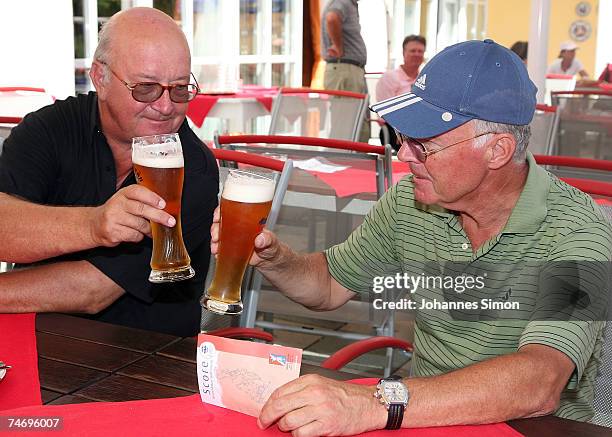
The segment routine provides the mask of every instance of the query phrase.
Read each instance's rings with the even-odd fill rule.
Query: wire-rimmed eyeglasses
[[[428,150],[424,143],[416,139],[404,135],[396,130],[397,137],[400,144],[410,147],[417,159],[422,162],[426,162],[427,157],[447,149],[451,147],[480,137],[489,134],[494,134],[497,132],[485,132],[469,138],[444,146],[442,146],[431,140],[427,140],[426,143],[431,143],[441,148],[434,150]]]
[[[153,103],[161,97],[165,90],[169,90],[169,95],[171,100],[176,103],[186,103],[194,99],[199,91],[199,86],[193,73],[190,73],[195,83],[170,85],[164,85],[154,82],[147,82],[129,83],[119,77],[108,65],[103,63],[119,81],[121,81],[131,92],[133,98],[137,101],[143,103]]]

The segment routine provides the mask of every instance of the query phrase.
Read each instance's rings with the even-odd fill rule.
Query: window
[[[277,85],[290,86],[301,86],[302,40],[302,2],[298,0],[197,0],[194,4],[194,39],[193,62],[195,71],[206,71],[205,65],[223,64],[228,65],[222,69],[230,76],[234,75],[245,84],[251,84],[267,86]],[[202,83],[207,83],[211,79],[200,75],[197,79]],[[281,64],[282,68],[274,65]],[[224,82],[231,81],[231,77]]]
[[[427,40],[425,59],[431,59],[434,55],[450,45],[463,41],[473,39],[484,39],[486,35],[487,0],[392,0],[393,7],[389,10],[391,26],[389,33],[389,38],[391,42],[389,69],[402,64],[402,49],[401,44],[405,36],[411,34],[419,34],[425,36]]]
[[[244,84],[301,86],[302,42],[302,0],[73,0],[75,39],[75,60],[77,92],[85,92],[92,89],[88,75],[97,42],[97,33],[101,25],[117,11],[136,6],[151,6],[161,10],[174,18],[184,31],[192,52],[192,69],[201,85],[237,82],[241,80]],[[211,78],[211,74],[224,76]]]
[[[481,40],[486,38],[486,17],[487,13],[486,8],[486,0],[469,0],[466,8],[467,12],[466,16],[467,20],[467,35],[466,39],[470,40],[473,39],[477,39]]]

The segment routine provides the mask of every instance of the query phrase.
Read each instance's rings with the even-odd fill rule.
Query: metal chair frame
[[[556,156],[534,155],[536,162],[541,165],[552,167],[550,170],[554,172],[561,167],[567,167],[599,171],[608,176],[612,176],[612,161],[591,159],[587,158],[579,158],[571,156]],[[612,197],[612,182],[581,178],[567,177],[559,175],[560,179],[588,194],[600,196]]]
[[[357,99],[361,100],[356,119],[354,121],[351,130],[351,138],[347,138],[347,140],[357,141],[359,137],[361,126],[364,121],[365,114],[367,110],[368,94],[357,93],[346,91],[320,89],[302,88],[281,88],[272,108],[272,113],[271,122],[269,130],[269,135],[281,135],[278,131],[279,122],[282,112],[284,101],[289,95],[303,94],[308,95],[313,94]]]
[[[596,111],[600,115],[602,110],[607,114],[603,117],[612,117],[612,90],[576,90],[572,91],[556,91],[551,93],[552,104],[558,108],[558,119],[556,133],[552,139],[551,154],[572,154],[561,149],[562,141],[562,135],[571,133],[582,135],[582,139],[586,138],[587,133],[589,132],[598,134],[599,141],[595,148],[597,153],[607,153],[605,146],[610,144],[610,138],[612,135],[604,130],[596,129],[592,130],[582,126],[571,128],[572,124],[585,122],[580,120],[573,120],[573,116],[578,115],[583,116],[594,115]],[[609,102],[605,108],[599,108],[591,107],[591,105],[595,106],[600,98],[602,102]],[[574,144],[570,142],[565,146],[578,147],[583,146],[579,141]],[[568,125],[570,126],[569,130],[564,127]],[[579,105],[576,109],[574,104]],[[594,112],[589,112],[592,110],[597,110]]]
[[[313,156],[313,154],[330,157],[348,158],[355,157],[355,152],[360,153],[360,158],[375,160],[377,194],[378,198],[393,184],[392,175],[392,149],[389,145],[383,146],[376,146],[358,142],[346,140],[329,139],[298,136],[272,135],[214,135],[214,147],[221,149],[226,148],[233,150],[243,150],[253,153],[271,152],[282,154],[287,153],[306,156]],[[268,149],[252,146],[256,144],[268,144]],[[285,147],[288,145],[299,147]],[[277,146],[282,144],[284,147]]]
[[[548,155],[553,154],[553,146],[555,138],[556,138],[559,121],[559,114],[557,106],[551,106],[543,104],[537,104],[534,118],[531,123],[532,127],[539,121],[548,123],[544,143],[543,154]]]
[[[251,153],[271,153],[280,154],[287,153],[293,156],[319,156],[355,158],[355,153],[361,154],[362,158],[374,161],[376,167],[377,191],[378,199],[392,183],[391,158],[392,150],[389,145],[384,147],[344,140],[325,139],[306,137],[284,136],[241,135],[237,136],[223,136],[215,135],[214,144],[217,148],[227,148],[231,150],[245,150]],[[256,311],[258,299],[252,296],[259,296],[263,279],[261,275],[254,275],[250,283],[249,302],[249,309],[244,311],[240,322],[240,326],[251,327],[259,327],[270,330],[278,329],[293,332],[315,334],[353,340],[372,339],[372,335],[347,332],[342,332],[326,329],[305,329],[264,320],[256,320]],[[386,314],[376,326],[377,336],[394,336],[394,313]],[[346,305],[345,311],[355,311],[361,314],[365,313],[364,302],[349,301]],[[385,370],[388,374],[392,361],[393,350],[388,347]],[[273,145],[283,145],[283,147],[262,147],[254,144]],[[306,317],[311,316],[305,308],[299,312]],[[372,319],[371,306],[368,302],[368,318]],[[276,303],[282,306],[283,302]],[[303,147],[296,148],[291,146]]]

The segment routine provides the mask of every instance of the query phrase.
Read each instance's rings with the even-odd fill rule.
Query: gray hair
[[[104,73],[103,78],[104,82],[108,82],[110,79],[110,74],[109,67],[111,63],[112,55],[112,37],[114,33],[113,29],[115,25],[116,20],[111,19],[103,24],[99,34],[99,41],[93,56],[93,59],[102,63],[104,67],[103,69]]]
[[[529,125],[513,125],[474,119],[474,128],[476,134],[488,132],[505,133],[511,134],[516,139],[516,147],[513,159],[517,162],[523,162],[526,158],[526,151],[531,135],[531,130]],[[484,144],[484,137],[481,144]]]

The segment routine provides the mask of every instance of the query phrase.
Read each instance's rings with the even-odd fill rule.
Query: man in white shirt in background
[[[424,55],[426,47],[426,39],[418,35],[408,35],[402,43],[404,63],[395,69],[388,71],[381,77],[376,86],[376,98],[378,102],[404,93],[410,92],[412,84],[414,83],[418,75],[420,67],[424,60]]]
[[[419,73],[420,67],[424,60],[424,55],[426,47],[426,38],[419,35],[407,35],[402,43],[404,63],[395,69],[387,71],[379,80],[376,87],[376,101],[381,101],[392,97],[410,92],[411,88]],[[397,142],[395,131],[387,128],[381,130],[380,136],[381,144],[389,143],[398,152],[400,146]],[[387,131],[387,136],[382,132]]]

